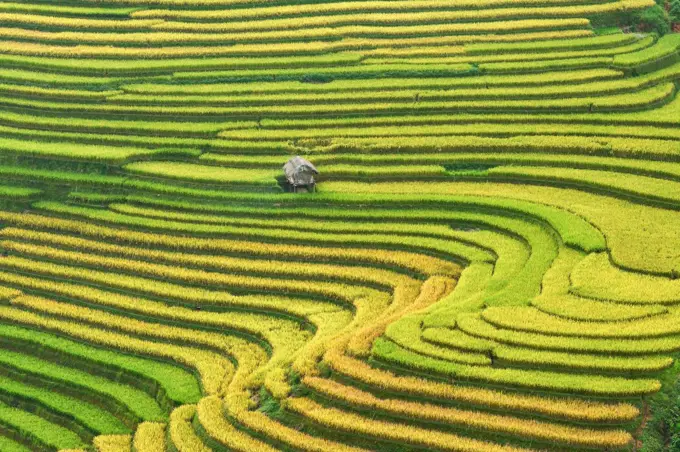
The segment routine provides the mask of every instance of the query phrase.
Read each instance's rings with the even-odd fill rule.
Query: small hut
[[[293,192],[297,192],[298,187],[303,187],[314,192],[315,188],[315,180],[314,176],[319,173],[315,166],[307,160],[299,156],[297,156],[290,159],[283,167],[284,172],[288,183],[292,188]]]

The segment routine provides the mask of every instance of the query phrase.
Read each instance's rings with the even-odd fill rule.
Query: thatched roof
[[[299,171],[300,169],[309,170],[316,174],[320,174],[316,168],[312,163],[305,159],[299,156],[295,156],[286,163],[283,168],[286,173]]]
[[[299,156],[295,156],[288,161],[283,167],[285,175],[289,183],[295,185],[302,185],[314,183],[313,175],[319,173],[315,166],[307,160]]]

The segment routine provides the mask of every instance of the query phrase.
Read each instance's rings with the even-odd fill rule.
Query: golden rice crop
[[[450,327],[431,327],[423,330],[422,335],[423,340],[436,344],[466,351],[481,352],[489,353],[492,347],[495,345],[493,341],[489,341],[471,336],[458,329],[450,329]],[[445,315],[445,312],[438,315]]]
[[[623,355],[649,355],[674,352],[680,349],[680,337],[676,335],[650,338],[601,338],[553,335],[502,329],[498,329],[482,319],[477,315],[464,314],[457,317],[457,326],[463,331],[470,335],[506,344],[548,350],[583,353],[599,353]]]
[[[396,250],[393,251],[344,247],[319,247],[304,245],[289,245],[218,239],[209,239],[186,236],[177,237],[172,235],[124,230],[81,221],[62,219],[41,215],[0,212],[0,220],[20,226],[69,232],[91,237],[119,241],[123,243],[138,244],[190,251],[207,252],[242,253],[247,255],[264,256],[276,256],[308,259],[314,261],[333,259],[374,263],[405,268],[415,272],[422,272],[426,274],[457,274],[458,267],[439,259],[424,255]]]
[[[57,98],[90,100],[103,100],[109,96],[122,93],[123,91],[95,91],[52,88],[46,88],[31,86],[0,84],[0,92],[4,95],[19,95],[35,97]]]
[[[37,27],[42,26],[59,28],[78,29],[115,30],[121,31],[130,30],[149,29],[153,24],[158,24],[164,21],[155,19],[143,20],[112,20],[59,17],[46,15],[36,14],[6,13],[0,12],[0,23],[7,24],[23,25],[31,27]]]
[[[378,397],[350,386],[345,386],[331,380],[312,377],[304,378],[304,384],[321,394],[368,411],[378,410],[409,419],[419,419],[455,425],[465,428],[473,428],[497,433],[514,435],[524,438],[533,438],[539,440],[564,443],[575,446],[596,447],[624,447],[632,441],[632,436],[623,430],[596,430],[549,423],[541,421],[524,419],[475,411],[466,411],[455,408],[445,407],[430,404]]]
[[[245,452],[250,451],[275,452],[277,449],[259,440],[236,428],[225,416],[225,410],[224,401],[216,396],[210,396],[202,398],[197,406],[196,415],[199,423],[209,436],[213,440],[227,447],[231,450],[241,451]]]
[[[215,353],[206,352],[190,348],[139,339],[126,334],[121,334],[91,327],[78,323],[63,321],[7,306],[0,306],[0,318],[14,323],[28,325],[58,332],[88,342],[142,355],[149,355],[178,362],[190,368],[196,369],[200,376],[203,390],[208,394],[217,392],[225,375],[231,371],[231,363],[226,359],[219,358]],[[23,297],[26,302],[42,303],[44,299]]]
[[[345,356],[341,344],[331,347],[324,357],[325,361],[336,371],[351,378],[389,393],[404,394],[421,398],[457,402],[466,404],[538,414],[551,417],[592,422],[626,422],[638,416],[639,411],[635,406],[625,403],[614,404],[570,398],[557,398],[514,394],[474,387],[465,387],[434,382],[412,377],[397,376],[386,371],[372,368],[364,362]]]
[[[174,162],[136,162],[125,165],[125,168],[128,172],[159,177],[193,180],[197,182],[222,183],[252,183],[261,182],[275,183],[275,178],[279,174],[278,170],[268,169],[264,169],[260,170],[248,168],[231,168],[201,165],[192,163]]]
[[[550,315],[532,307],[491,307],[482,312],[482,319],[498,327],[502,328],[553,335],[574,336],[600,338],[640,338],[680,334],[680,324],[675,313],[661,314],[657,316],[622,322],[594,322],[571,320]]]
[[[143,282],[136,276],[122,277],[118,283],[107,272],[82,270],[79,277],[88,280],[109,280],[113,286],[136,286],[138,290],[156,294],[169,296],[171,292],[163,289],[169,287],[165,281],[219,288],[223,287],[275,292],[287,294],[304,294],[350,303],[357,298],[372,294],[380,295],[375,289],[338,283],[328,283],[320,281],[296,281],[277,278],[270,278],[214,272],[118,258],[102,257],[90,254],[61,250],[49,247],[11,242],[2,242],[4,246],[19,253],[77,265],[84,265],[111,271],[119,271],[148,276],[160,282]],[[175,298],[179,297],[188,300],[216,298],[210,290],[186,287],[175,294]],[[12,257],[1,263],[7,266],[29,266],[28,262],[21,257]],[[69,270],[47,265],[43,268],[62,273]],[[226,293],[226,300],[230,299],[238,301]],[[176,285],[173,290],[180,289]],[[150,285],[144,289],[144,284]]]
[[[424,355],[447,360],[448,361],[470,364],[487,365],[492,364],[489,356],[485,353],[481,353],[468,350],[463,351],[450,348],[442,347],[434,343],[423,341],[421,337],[422,333],[421,325],[424,319],[425,315],[405,315],[389,325],[385,331],[385,336],[394,342],[408,349]]]
[[[406,284],[395,290],[395,301],[392,305],[390,310],[386,312],[379,318],[355,333],[347,345],[347,351],[356,356],[368,356],[372,344],[375,339],[385,332],[388,327],[410,313],[418,311],[429,307],[440,300],[451,292],[455,286],[455,280],[439,276],[434,276],[425,281],[420,287]],[[470,359],[479,364],[479,360]],[[483,364],[487,360],[482,360]]]
[[[236,18],[241,11],[248,11],[253,8],[263,6],[259,0],[114,0],[109,3],[118,4],[123,4],[149,7],[162,5],[178,7],[182,5],[186,8],[175,8],[171,11],[181,10],[185,12],[188,5],[197,6],[227,7],[222,9],[234,9]],[[449,6],[458,9],[474,9],[481,6],[488,7],[500,7],[516,5],[516,0],[484,0],[480,2],[472,0],[456,0]],[[522,0],[522,4],[531,5],[574,4],[574,0]],[[348,8],[356,10],[357,6],[349,7],[342,2],[335,7],[322,4],[322,8],[327,8],[331,11],[338,9],[342,11]],[[207,18],[210,18],[211,10],[193,13],[199,16],[194,16],[190,9],[187,13],[189,18],[201,18],[201,13],[208,14]],[[309,8],[300,10],[300,14],[307,14],[315,10],[304,4],[300,8]],[[397,1],[395,9],[408,8],[404,1]],[[274,15],[278,15],[278,9],[272,9]],[[391,6],[385,5],[381,9],[387,8],[389,10]],[[441,3],[429,1],[442,7]],[[327,9],[320,9],[321,13]],[[300,6],[291,5],[296,8]],[[152,13],[157,10],[153,8]],[[419,3],[413,6],[418,7]]]
[[[516,368],[492,366],[477,366],[457,363],[429,357],[404,348],[384,338],[380,338],[373,343],[372,353],[389,364],[467,381],[477,383],[498,385],[523,390],[540,390],[615,398],[651,395],[661,389],[661,382],[652,378],[634,378],[617,376],[585,375],[540,368]]]
[[[167,251],[157,249],[116,245],[102,241],[92,240],[61,234],[6,227],[0,231],[0,237],[18,240],[27,240],[57,247],[64,247],[108,255],[114,254],[126,257],[179,266],[210,268],[225,272],[231,271],[261,273],[285,276],[292,279],[303,277],[331,279],[337,279],[383,286],[396,286],[407,277],[390,271],[368,267],[361,267],[361,272],[357,272],[357,266],[344,266],[309,262],[299,263],[288,260],[236,258],[227,256],[205,255]]]
[[[251,411],[244,410],[233,413],[238,421],[253,431],[272,439],[292,446],[303,450],[312,451],[347,452],[367,452],[367,450],[358,447],[354,447],[320,437],[309,435],[298,430],[284,425],[257,411]]]
[[[519,81],[516,85],[490,87],[494,80],[492,76],[481,80],[474,78],[474,82],[443,80],[397,81],[385,81],[373,87],[365,82],[360,85],[349,81],[339,81],[326,84],[322,88],[299,84],[289,88],[286,82],[248,85],[239,87],[200,85],[193,92],[181,91],[175,87],[151,85],[142,90],[143,94],[113,94],[109,100],[141,104],[166,103],[172,104],[273,105],[279,103],[332,103],[344,101],[371,102],[401,102],[414,99],[418,93],[418,102],[453,101],[471,99],[521,100],[527,98],[574,98],[609,95],[620,93],[631,93],[659,83],[671,81],[680,74],[680,65],[665,73],[639,77],[633,80],[595,80],[591,82],[541,86],[529,88]],[[308,136],[312,137],[328,135],[339,137],[345,134],[332,135],[332,131],[305,127],[312,130],[297,131],[301,135],[294,135],[292,130],[279,129],[272,130],[265,128],[261,133],[271,140]],[[228,131],[220,136],[239,138],[239,133],[254,134],[258,130],[252,129]],[[367,136],[385,135],[379,127],[360,131]],[[465,132],[449,133],[438,130],[438,134],[465,134]],[[344,118],[348,121],[356,122],[358,118]],[[347,88],[362,86],[347,93]],[[478,121],[492,119],[487,117],[479,117]],[[278,121],[266,121],[267,126]],[[447,117],[452,123],[456,117]],[[373,118],[365,118],[368,124]],[[472,129],[474,123],[467,126]],[[161,167],[160,162],[154,162]],[[341,118],[334,121],[341,122]],[[582,126],[580,130],[587,130]]]
[[[645,108],[668,100],[675,94],[675,85],[671,83],[663,83],[658,85],[632,93],[601,96],[526,100],[528,99],[429,101],[415,102],[402,100],[377,102],[370,99],[365,102],[343,103],[339,100],[333,103],[301,104],[293,104],[294,95],[280,96],[272,104],[262,105],[215,106],[198,104],[180,105],[164,104],[163,98],[158,98],[156,104],[144,105],[107,103],[103,104],[69,103],[59,103],[3,97],[2,102],[19,107],[27,107],[52,111],[89,113],[126,114],[143,114],[202,117],[209,116],[223,116],[239,118],[251,118],[266,115],[278,116],[287,115],[302,117],[310,117],[323,114],[335,114],[339,115],[379,113],[384,114],[408,113],[413,114],[449,109],[458,109],[476,112],[540,112],[549,113],[588,112],[592,110],[603,111],[627,110]],[[111,100],[122,101],[135,95],[122,95]],[[550,140],[557,141],[562,137],[552,136]]]
[[[333,27],[346,37],[356,36],[364,32],[370,32],[371,35],[396,36],[475,34],[522,32],[548,31],[585,28],[588,24],[587,20],[582,18],[550,19],[523,19],[507,21],[464,23],[441,22],[445,16],[454,17],[459,13],[422,12],[418,13],[390,13],[369,15],[363,14],[352,17],[347,15],[310,17],[304,18],[263,20],[254,22],[218,22],[212,23],[190,22],[166,22],[154,24],[153,28],[159,30],[182,32],[233,32],[249,30],[265,31],[270,30],[293,29],[305,27]]]
[[[263,7],[259,6],[252,6],[247,8],[229,9],[196,10],[180,9],[148,9],[132,12],[131,16],[138,19],[168,19],[202,21],[230,21],[248,19],[256,19],[261,20],[268,18],[299,16],[345,14],[355,12],[362,12],[366,13],[384,11],[391,12],[395,11],[406,12],[410,10],[422,11],[435,10],[456,10],[463,11],[472,9],[474,13],[481,13],[485,10],[500,11],[496,8],[509,8],[517,4],[507,0],[484,0],[477,2],[467,2],[458,0],[454,2],[443,3],[431,0],[401,1],[397,0],[389,3],[375,2],[367,2],[363,4],[352,4],[352,2],[336,2],[317,5],[311,4],[280,5]],[[553,6],[562,4],[571,5],[568,0],[546,2],[545,0],[523,0],[522,5],[538,7],[543,6]]]
[[[168,325],[152,326],[122,317],[112,316],[67,304],[63,312],[59,312],[55,304],[41,299],[38,307],[35,299],[23,297],[14,301],[18,305],[31,304],[33,310],[44,309],[80,318],[86,315],[89,320],[105,324],[107,328],[118,328],[144,335],[147,330],[154,330],[153,335],[184,344],[192,345],[199,344],[235,358],[243,375],[250,375],[249,384],[261,383],[271,368],[290,362],[311,338],[309,333],[302,331],[297,323],[287,320],[256,313],[228,312],[202,312],[180,307],[169,307],[161,303],[85,286],[40,279],[0,272],[0,280],[43,292],[53,293],[99,306],[112,308],[123,312],[134,313],[162,319]],[[346,319],[339,325],[326,321],[337,322],[334,316],[316,316],[315,311],[329,311],[320,306],[307,302],[307,311],[300,305],[306,302],[302,300],[289,309],[299,315],[311,315],[311,319],[325,335],[334,332],[346,324]],[[223,331],[228,335],[222,336],[209,332],[177,327],[185,323],[202,326],[209,331]],[[254,338],[265,341],[273,348],[271,356],[267,356],[260,343],[248,342]],[[383,305],[372,300],[367,306],[372,310],[382,309]],[[256,373],[254,369],[268,361],[268,365]],[[248,341],[237,336],[244,333],[251,337]],[[290,305],[292,300],[286,300],[286,305]],[[287,309],[283,304],[281,310]]]
[[[75,294],[86,300],[110,307],[162,318],[159,324],[112,314],[106,312],[40,298],[23,296],[15,298],[10,302],[16,306],[29,306],[33,309],[102,325],[109,329],[125,331],[143,336],[150,336],[189,345],[202,345],[206,348],[219,351],[227,356],[236,354],[240,366],[252,368],[268,359],[266,353],[248,345],[254,337],[263,338],[269,342],[273,348],[272,360],[292,356],[309,338],[309,333],[300,330],[299,326],[291,321],[265,316],[261,314],[232,312],[218,313],[198,312],[183,308],[170,308],[160,303],[107,293],[99,290],[85,287]],[[182,327],[183,322],[207,326],[206,331],[188,327]],[[251,336],[249,341],[238,336],[237,332],[245,332]],[[224,331],[223,335],[211,331]]]
[[[131,435],[101,435],[94,438],[93,443],[97,450],[101,452],[118,452],[126,450],[130,450],[131,444]]]
[[[13,196],[8,186],[0,224],[0,321],[23,331],[18,339],[42,330],[119,353],[144,356],[188,369],[201,384],[201,401],[176,408],[154,381],[139,377],[139,386],[172,413],[168,424],[142,422],[133,435],[97,436],[92,447],[105,452],[206,451],[210,450],[347,452],[398,448],[496,452],[548,448],[630,449],[641,414],[631,397],[644,398],[661,388],[655,373],[672,366],[671,353],[680,350],[677,301],[677,212],[664,208],[680,200],[680,171],[672,166],[680,152],[677,88],[680,66],[670,60],[677,40],[604,28],[656,3],[652,0],[414,0],[269,3],[262,0],[82,0],[91,6],[0,3],[0,107],[0,149],[8,155],[0,170],[14,184],[39,187],[49,200]],[[308,155],[321,169],[320,194],[282,195],[275,177],[290,154]],[[48,343],[66,353],[69,344]]]
[[[125,214],[153,218],[194,223],[215,224],[261,228],[298,229],[308,231],[334,233],[355,233],[376,234],[413,235],[443,238],[452,238],[451,229],[444,225],[430,224],[428,218],[421,219],[418,223],[395,222],[381,222],[371,223],[364,221],[356,223],[352,223],[345,220],[352,217],[352,213],[347,213],[343,219],[342,215],[332,221],[324,221],[301,219],[275,218],[279,215],[272,215],[268,218],[254,218],[249,216],[217,215],[211,215],[150,208],[127,204],[111,203],[108,209]],[[366,174],[378,174],[382,171],[388,174],[396,175],[391,168],[378,169],[374,172],[372,168],[364,170],[348,166],[355,172],[366,171]],[[337,165],[327,165],[325,175],[342,173],[342,168],[336,172]],[[425,167],[416,165],[415,170],[432,169],[437,168],[440,175],[443,171],[441,166],[429,165]],[[326,210],[325,215],[331,215]]]
[[[196,412],[196,405],[183,405],[174,409],[171,414],[168,431],[168,437],[175,448],[179,450],[189,450],[199,452],[211,452],[212,450],[203,444],[203,443],[197,435],[192,426],[192,420]]]
[[[52,293],[64,297],[99,304],[116,304],[130,310],[142,310],[146,306],[142,298],[129,296],[117,292],[105,291],[91,286],[57,281],[49,278],[31,277],[24,274],[19,274],[0,271],[0,281],[5,284],[23,287],[29,290]],[[232,303],[233,307],[248,308],[255,310],[271,310],[298,316],[310,316],[320,312],[331,312],[342,309],[336,305],[325,304],[320,302],[301,299],[266,297],[268,296],[243,296],[238,299],[239,303]],[[219,316],[176,308],[167,311],[164,315],[169,318],[189,314],[193,322],[215,325],[220,323]],[[21,294],[20,290],[8,289],[5,299],[9,300]],[[152,308],[150,304],[148,309],[157,310],[159,306]],[[64,276],[54,275],[59,278]]]
[[[572,295],[552,295],[544,297],[540,297],[532,301],[531,305],[544,312],[555,316],[578,321],[622,321],[639,319],[667,313],[668,307],[656,305],[643,305],[623,304],[577,297]],[[572,272],[569,277],[574,281],[574,273]],[[571,285],[571,290],[575,289]]]
[[[162,452],[166,451],[166,425],[164,424],[151,422],[144,422],[139,424],[133,438],[132,448],[134,452]]]
[[[668,368],[673,364],[673,358],[666,356],[650,356],[632,357],[604,356],[544,351],[504,346],[494,348],[493,352],[496,357],[505,361],[522,365],[529,365],[537,367],[544,367],[557,366],[575,370],[619,372],[631,373],[640,372],[658,372]]]
[[[21,41],[27,40],[32,41],[63,43],[73,42],[93,44],[110,44],[140,46],[149,43],[158,46],[173,44],[209,44],[216,47],[211,51],[218,55],[227,48],[216,45],[228,42],[242,43],[330,40],[342,39],[342,32],[336,28],[320,27],[322,28],[279,30],[265,30],[257,32],[232,30],[204,33],[158,31],[130,32],[113,36],[101,33],[76,31],[55,33],[22,29],[0,28],[0,35],[10,40]],[[489,41],[531,41],[543,39],[568,38],[590,36],[593,32],[585,30],[542,31],[496,36],[492,39],[487,35],[429,36],[419,37],[373,37],[370,29],[362,33],[355,32],[357,38],[347,39],[334,49],[402,48],[421,45],[436,46],[455,46],[467,43],[475,43]],[[429,26],[413,26],[413,33],[417,36],[419,31],[427,33]]]
[[[484,75],[475,77],[407,78],[397,78],[370,80],[336,80],[323,84],[302,84],[296,81],[233,83],[194,83],[190,85],[178,85],[158,83],[132,84],[122,86],[126,93],[144,94],[231,95],[250,93],[337,92],[355,92],[359,91],[412,89],[417,90],[454,89],[517,87],[551,86],[555,83],[571,85],[597,81],[618,79],[623,75],[619,70],[603,69],[593,69],[520,75],[509,79],[504,76]],[[265,128],[284,128],[290,126],[305,129],[325,126],[358,125],[366,126],[390,123],[397,125],[415,123],[464,122],[456,120],[459,116],[454,114],[441,115],[442,114],[413,117],[390,117],[386,118],[374,117],[348,118],[316,118],[308,120],[262,120],[261,125]],[[531,116],[524,115],[517,118],[518,122],[531,122]],[[240,123],[245,125],[237,128],[256,128],[256,123]],[[513,116],[499,116],[505,122],[513,122]],[[133,126],[142,126],[147,123],[135,121],[127,123]],[[463,118],[481,121],[483,116],[467,117]],[[255,156],[260,159],[266,156]]]
[[[111,34],[92,32],[73,31],[65,32],[47,32],[35,30],[0,28],[0,36],[12,41],[36,41],[47,44],[51,42],[57,44],[76,43],[92,45],[97,44],[133,46],[141,47],[148,45],[160,46],[182,44],[183,49],[167,50],[169,55],[211,55],[228,54],[228,46],[223,44],[231,42],[246,43],[250,42],[303,41],[324,40],[340,38],[339,34],[332,29],[326,28],[320,28],[308,30],[274,31],[253,33],[191,33],[150,31],[146,32],[132,32],[121,34]],[[193,48],[190,44],[212,45],[210,49]]]
[[[449,451],[510,452],[528,451],[529,449],[518,448],[470,439],[457,435],[415,427],[404,423],[394,423],[377,420],[332,408],[327,408],[309,399],[303,398],[288,398],[286,402],[286,408],[315,422],[327,428],[370,438],[376,438],[389,441],[395,441]]]
[[[15,41],[5,41],[2,50],[5,54],[70,58],[117,58],[136,59],[153,58],[158,59],[169,58],[217,56],[283,55],[284,56],[300,54],[322,54],[334,51],[344,50],[346,46],[342,43],[313,42],[303,43],[286,43],[242,44],[230,46],[216,47],[211,46],[144,48],[101,46],[91,45],[63,46]]]

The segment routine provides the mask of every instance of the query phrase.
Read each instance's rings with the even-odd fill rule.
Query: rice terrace
[[[52,451],[73,452],[359,452],[680,451],[680,209],[680,0],[0,0],[0,452]]]

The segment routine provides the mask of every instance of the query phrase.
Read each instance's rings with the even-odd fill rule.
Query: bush
[[[669,3],[670,6],[669,11],[669,15],[670,21],[674,24],[680,23],[680,0],[671,0]]]
[[[633,17],[633,21],[637,28],[642,31],[655,32],[661,35],[665,35],[671,31],[670,19],[669,15],[664,8],[658,5],[646,9],[634,14]]]
[[[677,451],[680,444],[680,403],[680,381],[677,377],[678,366],[677,363],[673,370],[665,373],[662,377],[663,383],[662,390],[649,399],[649,410],[651,415],[641,435],[642,445],[640,452],[653,452],[665,450],[672,451]]]

